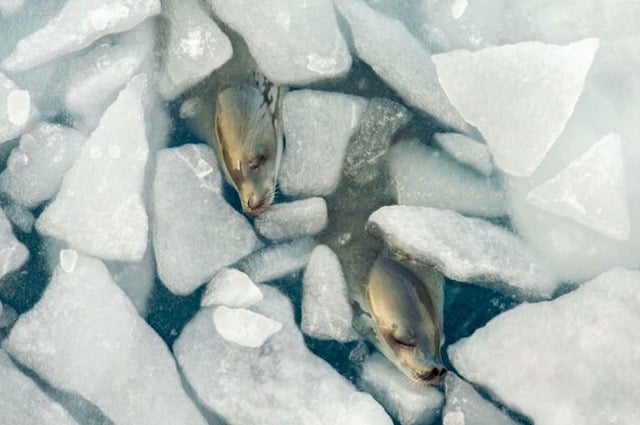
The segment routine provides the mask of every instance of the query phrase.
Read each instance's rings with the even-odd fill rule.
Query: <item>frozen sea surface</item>
[[[0,422],[20,424],[297,424],[530,425],[603,424],[635,425],[640,422],[638,323],[640,277],[640,6],[637,1],[395,0],[0,0]],[[347,282],[361,254],[375,256],[384,249],[408,262],[432,265],[445,274],[443,360],[450,373],[442,387],[418,387],[355,332],[353,293]],[[224,180],[215,149],[215,98],[221,86],[258,77],[253,70],[286,89],[274,105],[276,126],[286,137],[274,206],[258,217],[244,216],[234,189]],[[350,248],[366,231],[373,237],[365,253]],[[265,83],[265,102],[275,90]]]

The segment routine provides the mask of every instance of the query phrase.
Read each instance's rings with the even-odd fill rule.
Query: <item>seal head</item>
[[[277,136],[272,115],[267,101],[261,92],[254,86],[247,83],[239,83],[227,87],[220,92],[217,99],[215,119],[215,130],[217,138],[217,148],[219,160],[227,178],[237,191],[244,213],[251,215],[258,215],[265,211],[273,202],[282,152],[282,141]]]
[[[416,382],[422,385],[440,384],[446,372],[440,356],[440,349],[443,342],[441,336],[441,319],[436,307],[437,300],[429,293],[429,282],[424,282],[413,271],[396,261],[380,256],[371,269],[366,290],[367,306],[373,321],[373,330],[375,334],[372,339],[377,348],[401,370]],[[434,273],[432,278],[437,279]]]

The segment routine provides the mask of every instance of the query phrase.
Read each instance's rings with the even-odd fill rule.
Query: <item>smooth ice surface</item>
[[[73,271],[69,273],[58,267],[41,299],[34,308],[20,317],[7,340],[6,347],[9,353],[52,385],[63,390],[77,393],[93,403],[115,423],[194,424],[206,423],[183,390],[175,363],[165,344],[146,322],[140,318],[131,302],[112,280],[102,261],[79,255]]]
[[[81,121],[87,129],[93,129],[98,123],[103,112],[116,98],[119,92],[131,79],[135,74],[143,70],[145,61],[150,57],[154,47],[155,39],[155,30],[152,22],[148,21],[119,36],[113,41],[100,43],[83,54],[73,58],[70,62],[63,90],[64,105],[77,121]]]
[[[458,371],[467,379],[487,388],[506,404],[531,418],[536,424],[557,425],[572,423],[585,425],[609,423],[634,424],[640,422],[640,407],[637,402],[640,397],[640,370],[637,366],[640,359],[640,328],[629,325],[640,321],[640,272],[617,268],[607,272],[570,293],[550,302],[521,305],[496,317],[484,327],[449,348],[449,356]]]
[[[240,270],[247,274],[255,283],[261,283],[284,277],[297,271],[305,267],[309,260],[311,252],[315,245],[315,241],[309,237],[304,237],[281,243],[268,246],[256,252],[240,261],[236,266]]]
[[[486,145],[464,135],[456,133],[435,133],[432,140],[460,163],[467,165],[483,175],[488,176],[492,174],[493,170],[491,155]]]
[[[64,176],[59,193],[53,202],[47,206],[36,222],[37,229],[40,233],[60,239],[70,244],[73,248],[91,255],[110,260],[139,261],[144,254],[147,243],[148,222],[142,195],[148,151],[148,145],[146,136],[144,95],[147,88],[147,77],[139,74],[120,93],[116,100],[103,115],[99,125],[83,145],[79,157]]]
[[[51,198],[57,193],[64,174],[71,167],[78,156],[86,136],[72,128],[50,123],[41,123],[32,130],[21,137],[19,146],[13,150],[7,162],[7,166],[0,175],[0,190],[6,193],[16,202],[27,207],[34,207]]]
[[[302,315],[301,328],[304,333],[317,339],[331,339],[343,342],[358,339],[352,327],[353,314],[347,284],[337,255],[327,245],[318,245],[312,252],[303,276]]]
[[[424,387],[413,384],[391,363],[379,353],[374,353],[367,358],[363,365],[360,381],[360,385],[368,392],[372,394],[398,421],[402,425],[414,425],[431,424],[439,414],[444,398],[441,392],[433,387]]]
[[[22,8],[25,0],[0,0],[0,13],[6,17],[13,15],[15,13]]]
[[[554,177],[528,192],[527,201],[533,205],[546,211],[572,219],[611,238],[622,240],[628,239],[630,231],[630,220],[626,192],[623,151],[619,135],[611,133],[605,136],[580,157],[576,159]]]
[[[468,123],[476,127],[482,134],[493,156],[496,166],[506,173],[519,176],[529,176],[534,172],[563,130],[583,89],[586,75],[590,68],[599,43],[597,39],[586,39],[564,46],[529,42],[486,48],[476,52],[458,50],[433,56],[440,82],[449,99]]]
[[[282,329],[271,337],[259,348],[244,347],[226,340],[217,332],[211,317],[211,309],[202,309],[185,328],[173,347],[176,358],[188,382],[204,405],[221,416],[228,423],[251,425],[296,425],[309,423],[345,425],[391,425],[391,421],[382,408],[369,395],[359,392],[344,378],[325,362],[311,353],[305,345],[301,334],[294,321],[292,308],[289,300],[275,289],[267,286],[260,286],[265,298],[251,309],[255,312],[283,324]]]
[[[460,378],[452,372],[449,372],[445,378],[446,402],[442,413],[443,425],[516,425],[516,422],[511,419],[503,412],[490,402],[484,399],[471,385]]]
[[[214,311],[212,317],[216,331],[225,339],[236,344],[244,347],[255,348],[261,347],[270,337],[278,332],[283,328],[281,323],[258,313],[242,308],[232,308],[225,306],[219,306]]]
[[[43,27],[19,41],[14,51],[0,63],[0,68],[13,72],[26,70],[50,61],[63,55],[83,49],[104,35],[125,31],[132,28],[147,18],[160,12],[160,0],[68,0],[58,14]]]
[[[343,94],[310,90],[300,90],[287,93],[283,105],[283,123],[287,144],[283,156],[279,179],[279,184],[283,193],[300,196],[325,196],[333,193],[339,182],[348,142],[360,122],[368,102],[362,98]]]
[[[0,348],[0,422],[4,424],[45,425],[68,425],[77,424],[65,409],[59,404],[50,399],[36,384],[32,379],[22,373],[12,362],[6,352]]]
[[[224,305],[230,307],[249,307],[257,303],[263,299],[262,293],[246,274],[234,268],[223,269],[223,270],[216,274],[206,288],[201,301],[201,307],[207,307],[217,305]]]
[[[373,10],[362,0],[336,0],[336,7],[349,23],[357,55],[372,67],[375,72],[409,104],[432,116],[444,124],[465,133],[470,127],[465,123],[458,112],[451,104],[440,86],[430,51],[410,34],[401,22],[387,17]]]
[[[465,214],[490,217],[506,216],[506,201],[504,192],[496,179],[481,176],[458,163],[443,153],[415,140],[407,140],[396,144],[391,149],[388,157],[391,177],[397,201],[401,205],[424,206],[438,208],[452,209]]]
[[[453,211],[421,207],[399,206],[388,206],[379,209],[371,215],[367,224],[367,231],[383,239],[394,252],[402,252],[411,258],[434,265],[446,276],[457,281],[482,284],[507,293],[514,293],[530,297],[550,297],[558,283],[547,267],[515,234],[481,219],[465,217]]]
[[[258,233],[270,240],[277,240],[288,239],[308,235],[314,235],[322,231],[327,226],[327,207],[324,198],[315,197],[302,200],[285,203],[275,204],[255,219],[254,225]]]
[[[272,81],[277,84],[303,84],[344,75],[351,67],[351,58],[345,41],[337,25],[333,4],[330,0],[316,0],[309,2],[300,2],[296,0],[277,0],[257,3],[252,0],[208,0],[217,16],[244,38],[261,71]]]
[[[228,38],[211,19],[203,8],[199,0],[166,0],[164,4],[163,14],[169,20],[169,35],[167,49],[165,54],[163,74],[159,82],[159,91],[165,99],[172,99],[199,82],[230,59],[233,53],[231,44]]]
[[[203,144],[191,144],[158,151],[155,178],[153,185],[153,241],[159,277],[170,290],[177,294],[187,294],[209,280],[220,270],[254,251],[259,243],[248,221],[224,200],[221,193],[221,176],[212,148]]]
[[[0,278],[18,269],[26,262],[29,257],[29,253],[26,247],[15,238],[12,229],[11,224],[2,210],[0,210]]]
[[[35,118],[38,114],[36,107],[31,103],[29,92],[21,89],[15,82],[0,72],[0,144],[20,136],[27,128],[31,120]]]

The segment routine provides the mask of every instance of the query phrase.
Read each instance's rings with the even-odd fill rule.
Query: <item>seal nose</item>
[[[424,381],[431,384],[439,384],[447,373],[447,369],[443,367],[434,367],[428,372],[419,375],[419,378]]]
[[[260,203],[256,203],[255,200],[255,193],[254,195],[253,193],[249,195],[247,202],[248,207],[251,209],[255,209],[258,205]]]

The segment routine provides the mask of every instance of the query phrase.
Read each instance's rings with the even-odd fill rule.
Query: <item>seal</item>
[[[393,138],[410,121],[410,113],[403,107],[389,100],[373,98],[370,102],[358,128],[349,141],[341,181],[335,193],[327,197],[329,220],[327,228],[320,236],[321,241],[332,248],[340,260],[349,290],[354,311],[354,328],[410,379],[419,385],[438,385],[447,373],[439,353],[444,342],[443,326],[444,277],[430,265],[421,263],[402,252],[395,252],[381,239],[367,231],[368,218],[377,208],[394,203],[393,187],[390,183],[386,154]]]
[[[238,193],[243,210],[247,215],[259,215],[273,203],[283,150],[283,140],[276,128],[270,106],[270,99],[254,85],[244,82],[230,85],[220,91],[217,97],[215,119],[216,148],[220,164],[228,180]]]

